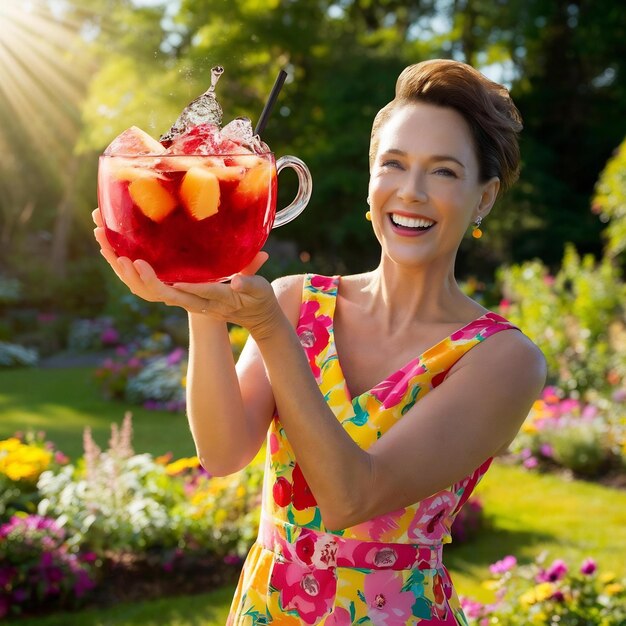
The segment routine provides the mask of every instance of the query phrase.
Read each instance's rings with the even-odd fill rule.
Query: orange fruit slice
[[[243,177],[236,190],[237,195],[244,196],[247,201],[254,201],[267,194],[272,180],[272,170],[269,163],[262,163],[250,169],[249,169]]]
[[[131,197],[136,206],[140,209],[143,214],[153,221],[158,223],[162,221],[177,207],[177,199],[165,189],[157,178],[151,172],[152,176],[148,177],[137,178],[131,182],[128,188]]]
[[[217,213],[220,202],[220,192],[219,181],[216,175],[206,167],[193,167],[188,170],[183,179],[180,189],[180,194],[183,204],[190,215],[197,220],[203,220]]]

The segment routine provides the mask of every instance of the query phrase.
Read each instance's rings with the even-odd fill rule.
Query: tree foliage
[[[392,98],[396,75],[405,65],[433,57],[447,57],[470,62],[508,85],[526,123],[522,141],[523,169],[519,184],[500,201],[485,224],[485,236],[479,244],[470,239],[463,245],[459,260],[460,273],[490,275],[497,264],[539,256],[550,265],[559,264],[565,241],[572,241],[584,252],[599,253],[601,223],[589,209],[595,181],[617,142],[626,134],[626,13],[612,0],[278,0],[186,0],[155,2],[132,0],[38,0],[56,8],[49,18],[74,24],[96,64],[84,86],[81,128],[70,151],[80,157],[82,175],[77,177],[72,213],[76,228],[68,244],[71,254],[85,254],[85,247],[75,243],[87,236],[88,215],[95,201],[95,165],[97,155],[117,133],[134,123],[156,136],[167,129],[183,106],[207,88],[210,68],[219,63],[227,69],[217,89],[227,120],[239,115],[257,118],[279,68],[286,68],[289,76],[264,136],[277,155],[292,153],[306,160],[314,177],[314,194],[308,209],[296,220],[276,233],[276,237],[295,240],[299,248],[310,253],[316,268],[325,271],[361,270],[375,263],[380,252],[364,216],[368,177],[367,153],[371,123],[377,110]],[[44,170],[35,180],[26,173],[12,176],[12,188],[20,190],[20,207],[36,196],[39,228],[51,229],[63,196],[62,184]],[[280,204],[288,203],[296,182],[282,173]],[[18,163],[30,161],[28,143],[13,140],[16,150],[12,158]],[[0,99],[0,123],[8,120]],[[40,200],[42,194],[50,200],[44,206]],[[6,215],[5,197],[0,204]]]

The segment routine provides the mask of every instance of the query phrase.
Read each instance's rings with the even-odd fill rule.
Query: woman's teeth
[[[406,215],[391,214],[391,220],[396,226],[400,226],[408,228],[421,229],[425,229],[429,228],[436,223],[432,220],[421,218],[416,218],[405,216]]]

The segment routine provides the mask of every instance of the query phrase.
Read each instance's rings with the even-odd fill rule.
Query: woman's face
[[[470,129],[462,116],[454,110],[425,103],[409,103],[395,110],[379,132],[378,149],[371,168],[369,196],[374,231],[383,248],[383,253],[399,264],[414,266],[440,259],[444,262],[454,259],[460,243],[470,224],[479,215],[486,216],[495,200],[500,182],[496,177],[485,183],[479,183],[479,166]]]

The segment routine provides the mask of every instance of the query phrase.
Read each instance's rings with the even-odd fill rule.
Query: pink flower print
[[[398,572],[387,570],[378,570],[366,575],[364,582],[364,593],[369,617],[374,626],[404,626],[412,616],[412,607],[415,601],[413,593],[409,591],[402,591],[403,580],[402,575]]]
[[[329,612],[332,607],[336,591],[336,578],[333,570],[319,570],[296,563],[286,563],[276,562],[273,567],[270,584],[280,592],[280,605],[283,611],[295,610],[304,623],[312,625],[317,623]]]
[[[313,275],[310,280],[310,285],[318,290],[326,292],[334,289],[336,285],[336,279],[332,277],[328,277],[319,275]]]
[[[473,339],[476,335],[480,334],[481,338],[485,339],[497,331],[498,324],[504,323],[512,327],[506,319],[492,312],[489,312],[468,324],[451,335],[450,338],[453,341]]]
[[[324,349],[328,345],[329,337],[329,328],[333,322],[328,315],[316,315],[320,308],[320,303],[314,300],[302,302],[299,324],[296,331],[310,364],[313,373],[318,381],[320,377],[320,369],[316,362],[316,358]]]
[[[403,368],[399,370],[377,385],[370,392],[378,401],[382,403],[383,408],[387,408],[392,407],[399,403],[406,394],[411,379],[426,372],[425,366],[421,364],[420,360],[416,359]]]
[[[424,500],[420,503],[419,507],[409,525],[408,538],[413,539],[418,543],[431,544],[440,542],[443,536],[450,533],[446,522],[455,506],[456,502],[454,495],[447,491],[443,491]]]
[[[352,529],[359,534],[364,533],[373,541],[388,541],[387,534],[399,529],[398,521],[407,509],[399,509],[399,510],[386,514],[378,516],[372,519],[357,525]]]
[[[349,613],[346,609],[338,607],[339,608],[335,608],[331,615],[327,618],[325,622],[325,626],[352,626],[352,620]]]

